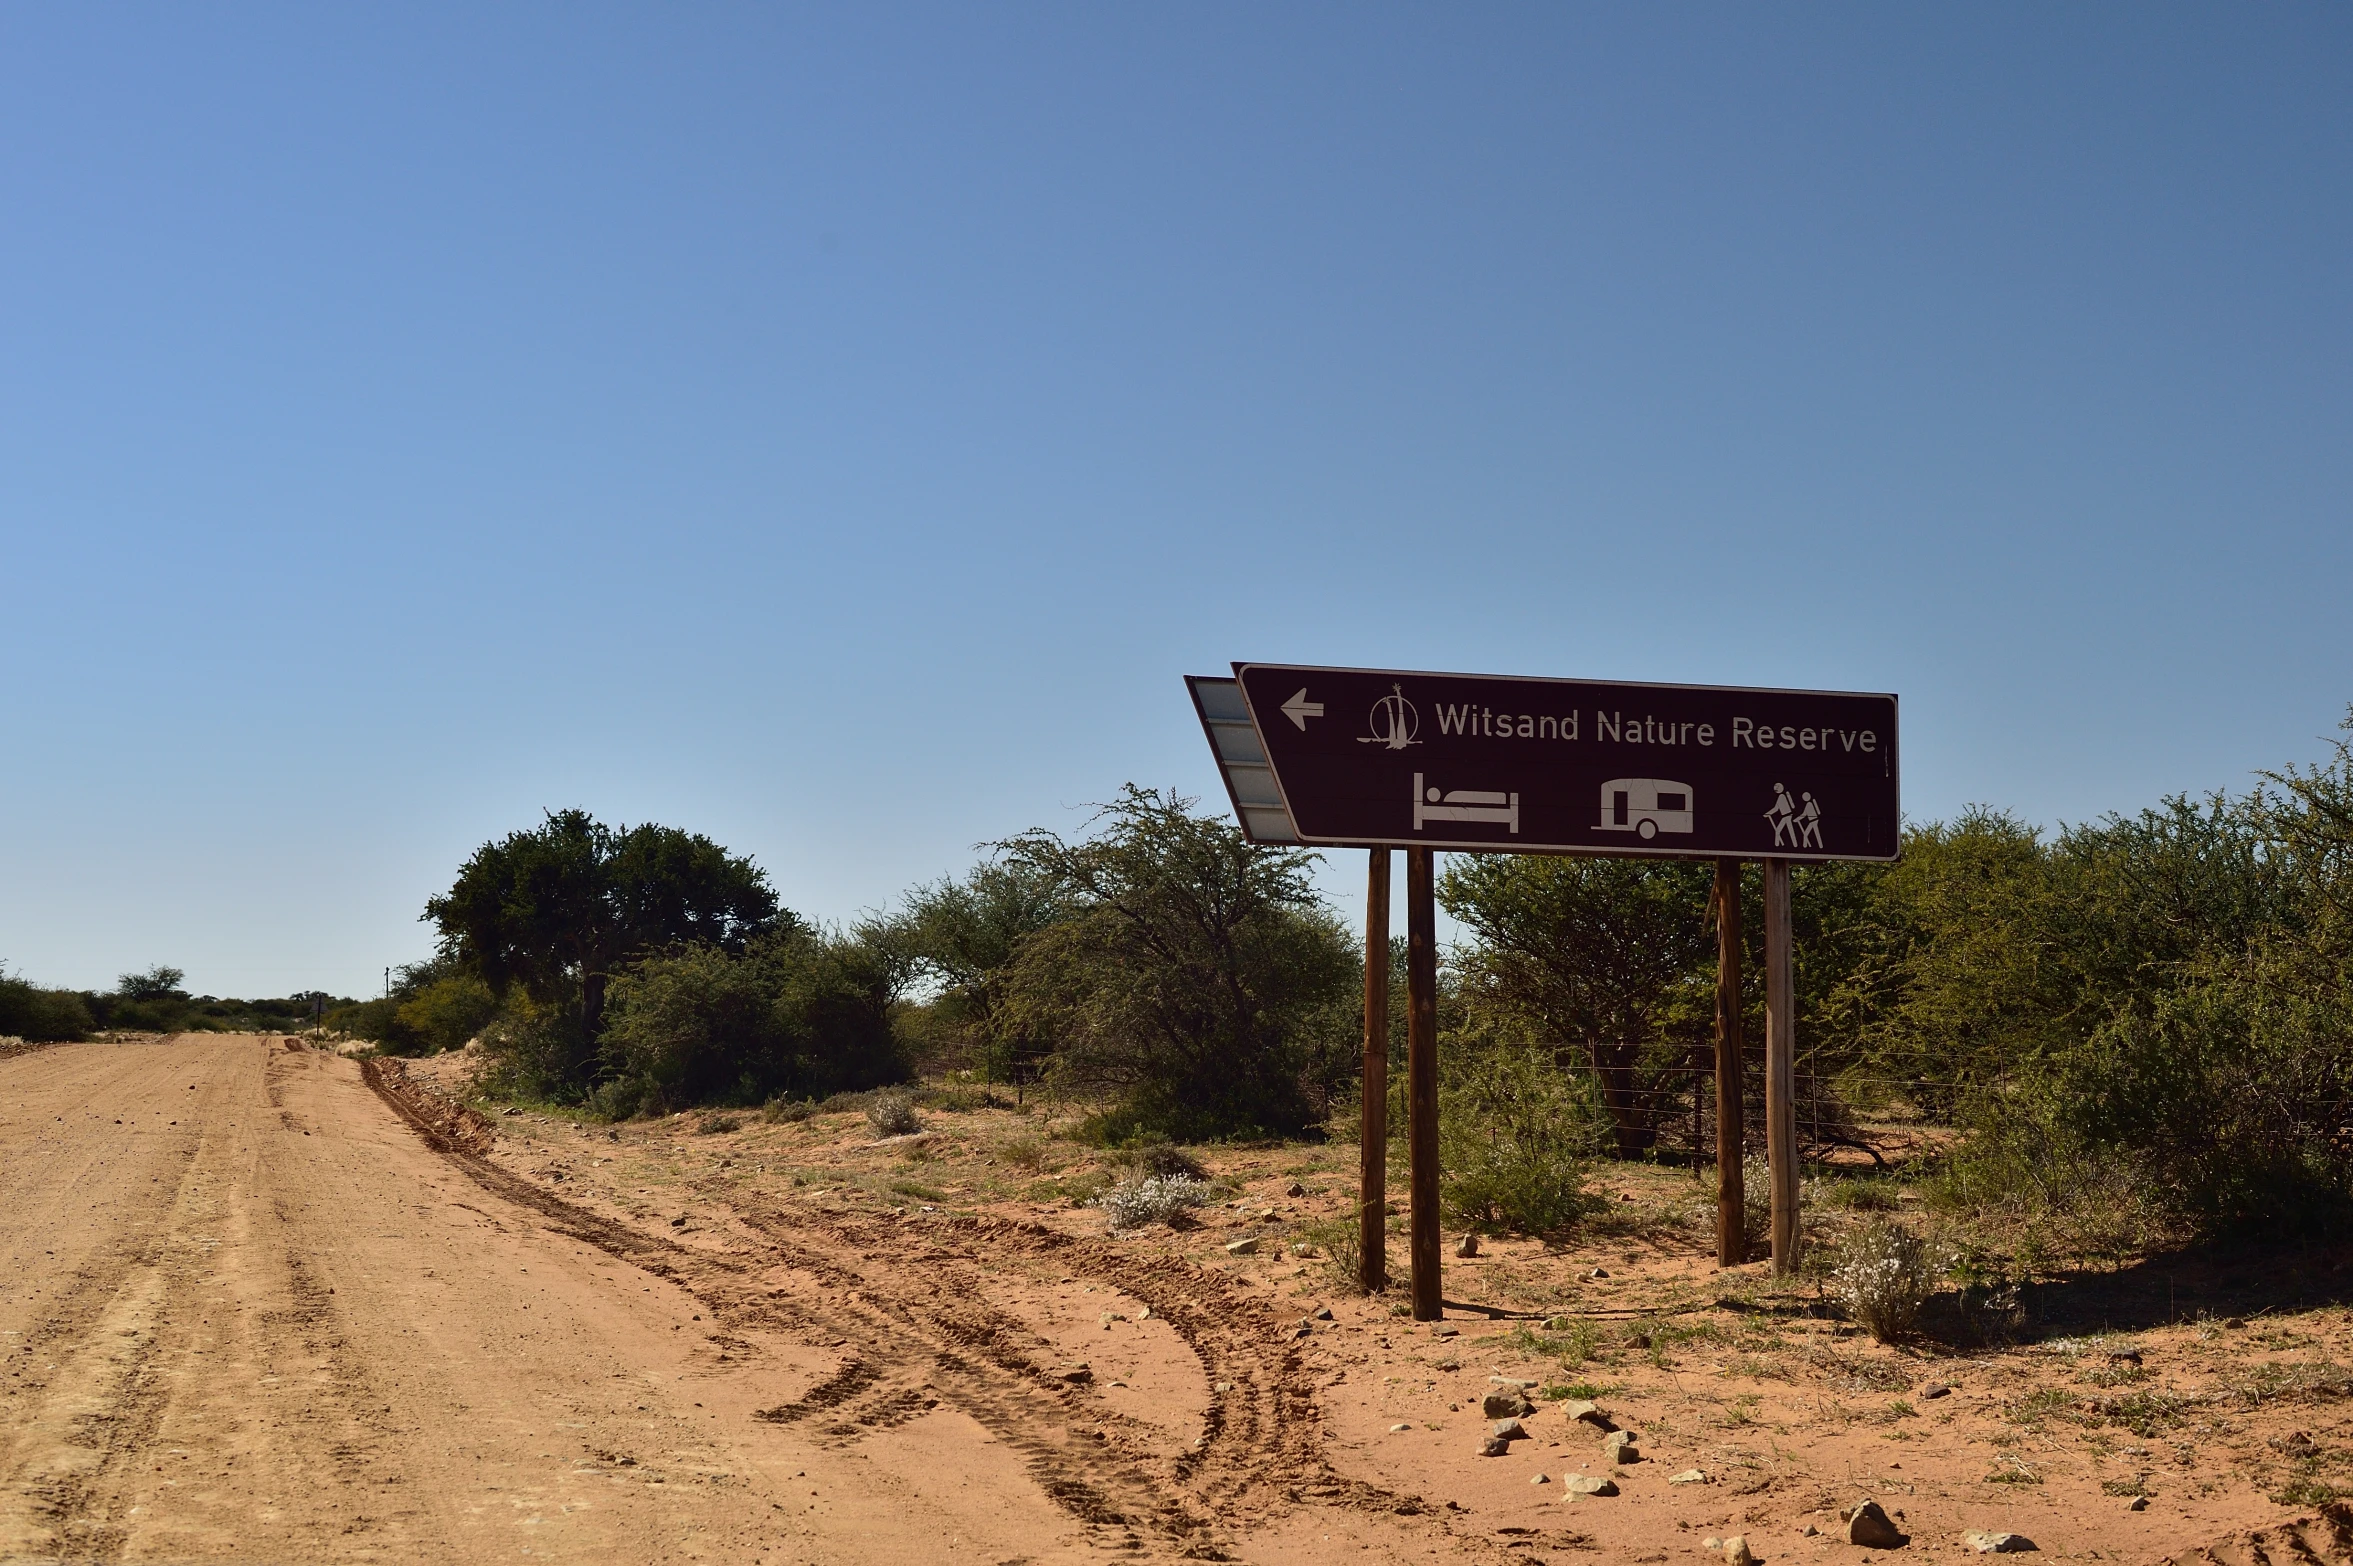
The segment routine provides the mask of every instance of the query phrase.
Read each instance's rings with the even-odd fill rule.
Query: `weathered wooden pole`
[[[1362,1088],[1360,1115],[1360,1285],[1368,1294],[1387,1287],[1385,1242],[1387,1111],[1387,1078],[1390,997],[1389,908],[1391,850],[1385,848],[1370,849],[1366,904]]]
[[[1720,1267],[1734,1267],[1747,1261],[1744,1178],[1745,1126],[1741,980],[1742,936],[1740,863],[1736,859],[1717,860],[1714,898],[1718,938],[1718,968],[1715,1029],[1716,1153],[1718,1184],[1717,1237]]]
[[[1438,1100],[1436,1050],[1436,971],[1433,850],[1414,846],[1406,850],[1408,953],[1408,1129],[1410,1172],[1410,1256],[1413,1318],[1424,1321],[1439,1320],[1443,1313],[1440,1252]]]
[[[1772,1250],[1775,1275],[1785,1277],[1796,1272],[1799,1237],[1799,1183],[1794,1084],[1794,1010],[1789,865],[1786,860],[1764,860],[1764,913],[1767,980],[1766,1081],[1767,1138],[1772,1190]]]

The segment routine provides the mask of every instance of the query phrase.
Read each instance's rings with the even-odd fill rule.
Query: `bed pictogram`
[[[1475,822],[1507,825],[1512,834],[1520,830],[1520,797],[1517,791],[1507,792],[1460,789],[1442,792],[1438,788],[1425,785],[1424,774],[1416,773],[1413,780],[1413,826],[1418,832],[1427,821]]]

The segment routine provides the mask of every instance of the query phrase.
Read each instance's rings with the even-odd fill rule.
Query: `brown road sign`
[[[1245,832],[1256,841],[1334,846],[1420,846],[1455,850],[1708,857],[1888,860],[1897,857],[1900,823],[1895,695],[1666,685],[1236,663],[1234,680],[1198,676],[1188,681]]]

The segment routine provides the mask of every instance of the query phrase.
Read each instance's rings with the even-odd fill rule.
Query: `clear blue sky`
[[[126,968],[168,961],[210,992],[372,991],[381,967],[429,949],[419,907],[475,845],[562,806],[695,828],[759,859],[793,908],[840,919],[971,861],[973,845],[1038,823],[1072,829],[1125,779],[1219,796],[1178,677],[1239,658],[1898,691],[1913,816],[1989,801],[2048,824],[2252,781],[2255,769],[2319,756],[2353,689],[2353,14],[2343,6],[565,6],[10,6],[0,19],[0,960],[41,981],[101,987]]]

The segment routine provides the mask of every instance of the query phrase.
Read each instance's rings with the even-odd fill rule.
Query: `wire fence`
[[[1563,1065],[1608,1112],[1606,1128],[1598,1134],[1596,1151],[1713,1164],[1717,1145],[1716,1072],[1712,1048],[1705,1048],[1689,1062],[1610,1068],[1575,1059]],[[1870,1110],[1903,1107],[1897,1118],[1907,1129],[1930,1132],[1948,1129],[1951,1123],[1934,1112],[1950,1106],[1960,1089],[1950,1081],[1843,1072],[1833,1075],[1807,1070],[1802,1058],[1794,1071],[1798,1131],[1803,1155],[1820,1161],[1844,1148],[1881,1165],[1913,1138],[1887,1135],[1887,1115],[1871,1116]],[[1761,1154],[1766,1144],[1764,1063],[1752,1057],[1744,1061],[1742,1090],[1744,1150]],[[1863,1123],[1873,1119],[1881,1129],[1874,1131]]]

